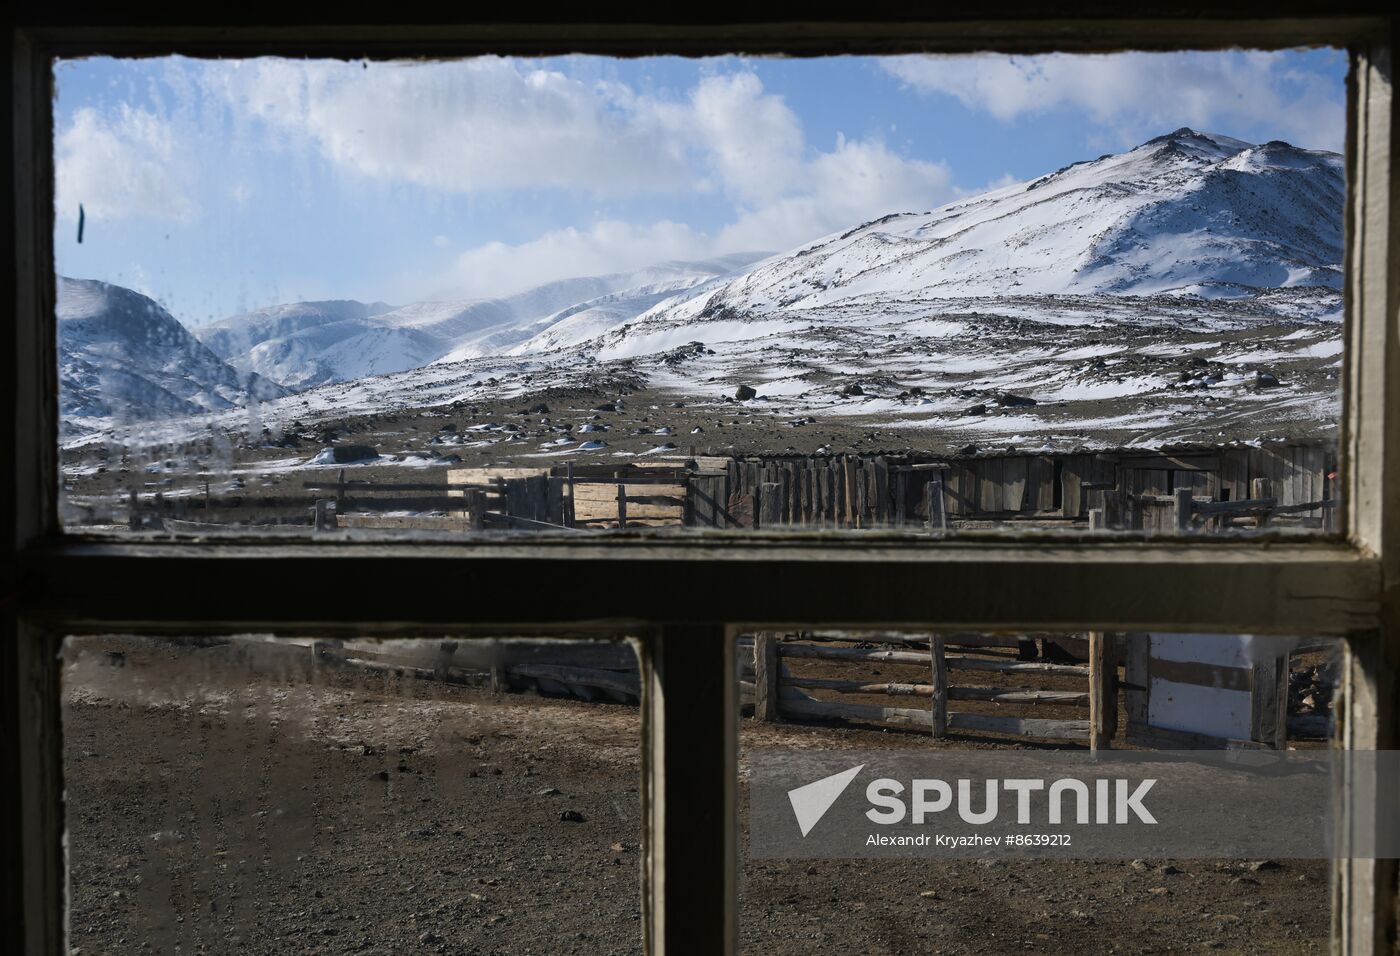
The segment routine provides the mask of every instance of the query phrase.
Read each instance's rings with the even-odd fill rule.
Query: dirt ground
[[[307,648],[89,638],[71,642],[65,654],[65,725],[73,953],[628,953],[641,951],[638,710],[631,706],[549,698],[316,665]],[[744,861],[741,880],[741,938],[746,949],[768,953],[1160,953],[1208,950],[1231,953],[1325,953],[1329,914],[1327,867],[1322,861],[1286,861],[1254,870],[1247,862],[831,861]],[[746,717],[742,728],[741,807],[747,754],[755,747],[927,748],[926,734],[868,727],[755,723]],[[954,735],[938,747],[1024,747],[1015,741]]]

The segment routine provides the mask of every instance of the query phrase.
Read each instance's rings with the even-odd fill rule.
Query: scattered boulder
[[[971,416],[984,416],[987,412],[987,408],[985,404],[979,403],[967,409],[964,415]]]
[[[583,814],[575,810],[564,810],[559,815],[560,822],[587,822]]]
[[[757,391],[753,387],[746,385],[739,385],[734,392],[734,399],[737,401],[746,401],[757,397]]]
[[[549,406],[545,403],[541,402],[531,407],[530,412],[540,414],[549,414],[550,412]]]
[[[1261,371],[1256,374],[1256,387],[1262,389],[1279,387],[1280,383],[1277,377],[1271,373]]]
[[[846,397],[863,396],[865,393],[861,385],[857,383],[850,383],[841,389],[841,394]]]
[[[996,396],[996,400],[999,405],[1003,407],[1032,407],[1038,404],[1036,400],[1027,396],[1018,395],[1007,392],[1001,392]]]

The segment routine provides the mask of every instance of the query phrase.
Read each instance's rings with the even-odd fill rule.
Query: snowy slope
[[[393,308],[382,303],[368,304],[348,300],[283,304],[223,319],[196,330],[196,334],[213,352],[240,370],[258,373],[287,387],[302,388],[333,380],[341,369],[335,364],[321,360],[322,354],[362,335],[370,326],[369,320]],[[414,344],[410,341],[402,346],[411,350]]]
[[[718,436],[748,416],[789,419],[793,449],[831,441],[812,422],[859,421],[876,448],[886,427],[919,433],[918,447],[956,449],[969,442],[1046,448],[1335,436],[1341,359],[1343,178],[1338,155],[1181,130],[1137,147],[924,213],[895,213],[737,270],[661,267],[649,274],[580,282],[558,297],[548,285],[524,302],[426,303],[373,318],[385,327],[456,340],[429,366],[322,387],[261,408],[268,422],[344,417],[442,403],[489,404],[558,387],[612,395],[646,388],[715,414],[704,435]],[[733,402],[739,384],[757,388],[757,398]]]
[[[131,290],[98,281],[60,278],[58,284],[58,308],[61,414],[68,431],[130,422],[224,410],[284,396],[287,390],[254,374],[243,373],[223,361],[154,301]]]
[[[449,299],[418,302],[398,308],[349,301],[294,303],[223,319],[199,331],[202,341],[232,364],[296,390],[416,368],[438,361],[450,361],[506,352],[594,303],[607,314],[595,313],[586,338],[635,316],[673,294],[703,282],[733,274],[756,260],[757,255],[738,255],[710,261],[664,263],[634,272],[557,280],[508,297],[484,299]],[[580,323],[574,322],[575,333],[563,333],[559,340],[576,340]]]
[[[651,313],[662,318],[767,314],[844,306],[957,298],[1102,293],[1118,295],[1194,294],[1205,297],[1254,295],[1262,290],[1308,286],[1341,288],[1343,175],[1341,156],[1274,143],[1254,146],[1226,137],[1179,130],[1130,151],[1071,166],[1052,174],[920,214],[895,214],[822,239],[770,261],[704,296]]]

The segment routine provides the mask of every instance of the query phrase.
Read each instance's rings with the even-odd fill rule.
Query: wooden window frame
[[[179,633],[256,629],[286,633],[630,633],[642,642],[646,944],[650,953],[731,952],[737,949],[733,628],[741,624],[854,626],[1288,632],[1348,636],[1340,735],[1347,747],[1396,748],[1400,603],[1400,198],[1397,194],[1392,58],[1397,24],[1384,3],[1223,2],[1203,8],[1168,0],[1139,13],[1101,2],[1079,6],[995,0],[975,10],[879,5],[819,21],[781,22],[713,5],[704,11],[599,14],[589,23],[543,13],[530,25],[470,10],[458,19],[396,7],[380,21],[327,25],[315,11],[21,10],[11,24],[12,66],[4,74],[11,188],[0,198],[15,227],[4,234],[11,307],[0,316],[0,377],[6,394],[0,424],[0,537],[3,541],[0,634],[4,676],[5,828],[5,892],[4,951],[63,952],[65,895],[57,649],[62,635],[103,631]],[[120,540],[61,534],[58,521],[57,388],[52,255],[51,59],[84,55],[446,56],[479,53],[872,53],[987,50],[1027,52],[1325,45],[1349,48],[1346,242],[1347,341],[1340,454],[1346,486],[1346,540],[1149,542],[1006,539],[919,543],[894,534],[808,539],[754,535],[676,541],[623,536],[605,543],[513,540],[475,544]],[[1345,954],[1389,952],[1395,941],[1396,862],[1357,860],[1334,865],[1334,948]],[[463,619],[455,596],[465,591],[495,594],[493,620]],[[274,584],[288,578],[341,598],[332,605],[295,600]],[[1392,812],[1373,789],[1356,788],[1350,814]],[[414,580],[412,608],[374,586],[397,575]],[[159,605],[150,597],[151,580],[163,582]],[[633,587],[610,587],[624,569]],[[548,596],[529,584],[552,581]]]

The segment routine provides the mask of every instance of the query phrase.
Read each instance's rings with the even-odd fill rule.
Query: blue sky
[[[56,258],[61,274],[112,281],[152,295],[189,326],[277,302],[350,297],[401,304],[425,298],[506,294],[557,278],[638,268],[666,259],[699,259],[739,251],[778,251],[892,212],[925,210],[989,187],[1028,178],[1187,126],[1258,142],[1279,138],[1309,148],[1340,150],[1344,134],[1344,53],[1316,51],[1218,53],[793,59],[482,59],[436,64],[89,59],[58,64],[55,114]],[[86,213],[84,242],[75,242],[78,204]]]

